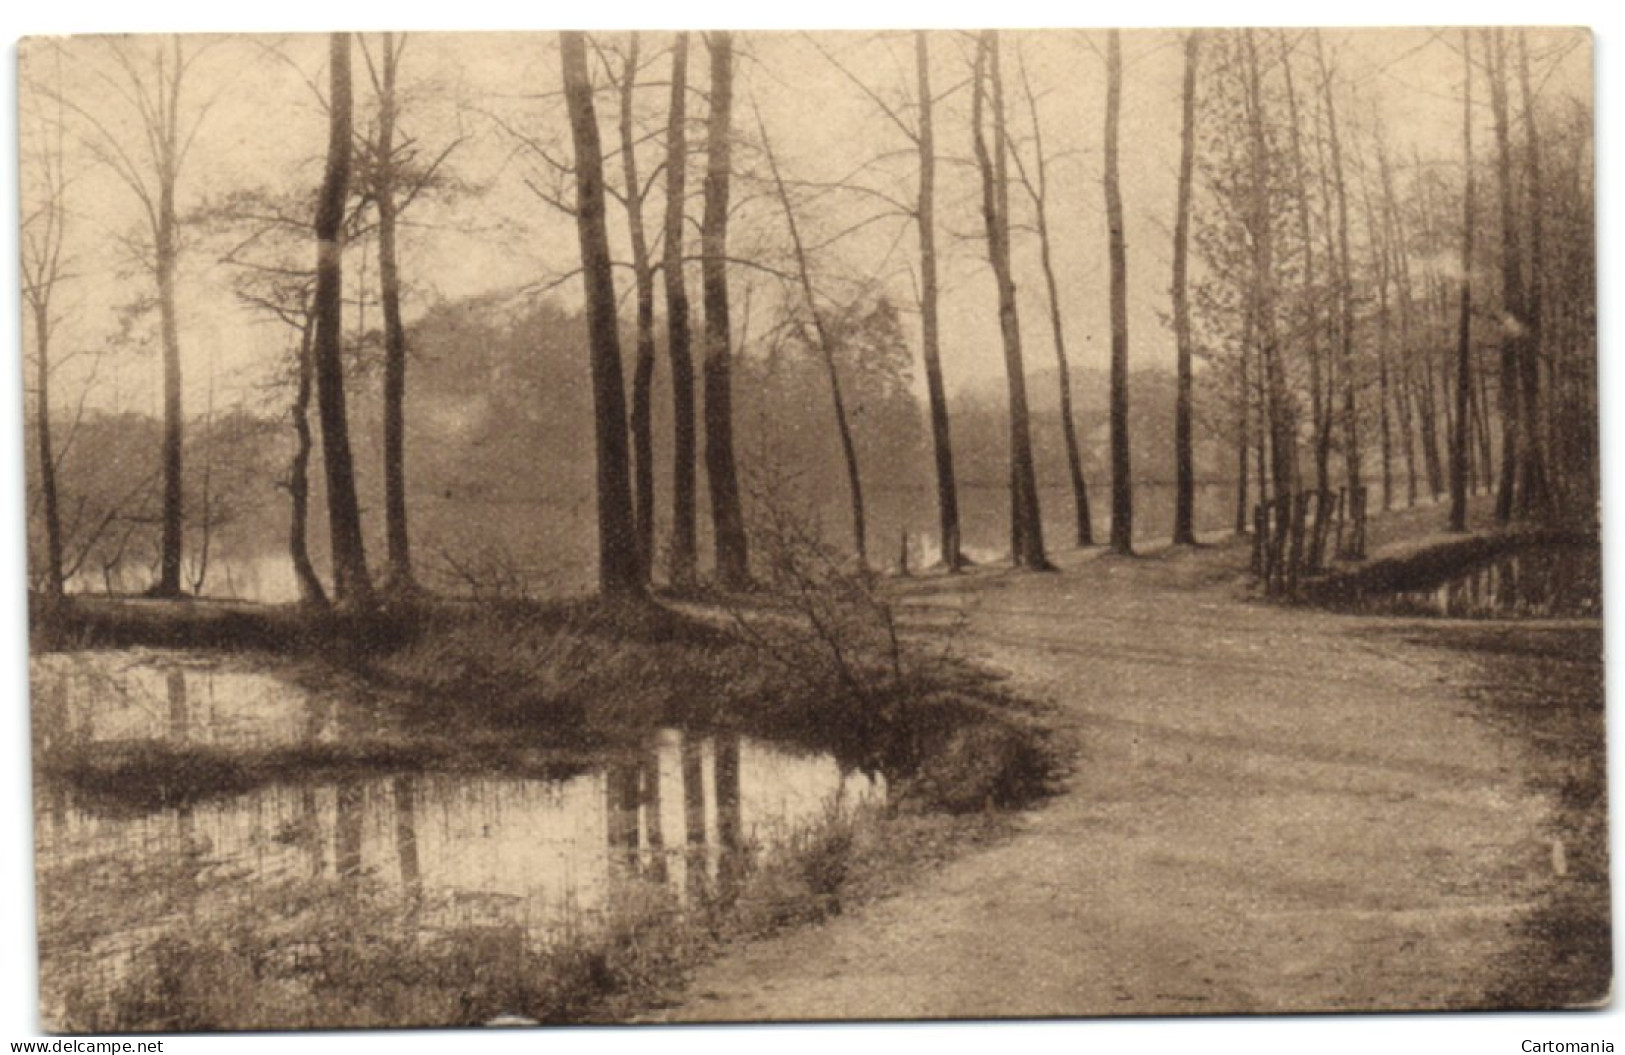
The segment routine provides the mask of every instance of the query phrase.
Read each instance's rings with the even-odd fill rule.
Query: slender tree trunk
[[[1182,103],[1181,153],[1173,247],[1172,309],[1177,352],[1177,385],[1175,427],[1176,490],[1173,541],[1175,545],[1194,545],[1194,463],[1192,413],[1192,340],[1188,291],[1188,249],[1195,146],[1195,118],[1196,84],[1201,37],[1199,31],[1193,30],[1186,35]]]
[[[1271,490],[1282,515],[1278,517],[1274,541],[1265,551],[1273,556],[1266,571],[1276,587],[1284,584],[1284,571],[1277,559],[1285,555],[1287,521],[1285,503],[1292,501],[1297,482],[1297,423],[1279,346],[1275,315],[1274,212],[1270,187],[1270,158],[1266,130],[1268,121],[1254,29],[1243,30],[1247,59],[1247,87],[1251,168],[1250,221],[1253,254],[1251,290],[1255,319],[1255,333],[1262,372],[1260,384],[1268,427]]]
[[[935,462],[942,559],[949,572],[957,572],[963,565],[956,480],[946,394],[940,359],[938,302],[939,294],[935,233],[935,146],[928,38],[926,31],[916,31],[915,41],[919,106],[919,193],[917,219],[919,232],[921,268],[922,345],[928,392]]]
[[[176,302],[176,276],[178,260],[173,183],[166,180],[161,188],[156,237],[156,256],[163,366],[163,504],[160,577],[152,592],[157,596],[172,597],[179,596],[184,522],[183,460],[183,419],[181,369]]]
[[[620,90],[619,136],[626,187],[625,205],[632,253],[636,303],[636,346],[633,372],[630,424],[632,439],[635,523],[635,532],[641,573],[645,580],[649,579],[654,557],[654,484],[652,418],[652,385],[655,363],[654,312],[654,275],[643,218],[643,192],[636,161],[636,134],[633,120],[639,52],[639,34],[635,31],[631,35]]]
[[[1482,490],[1489,491],[1495,489],[1494,445],[1489,417],[1489,370],[1483,361],[1488,355],[1481,349],[1476,352],[1476,360],[1473,369],[1473,427],[1478,446],[1478,459],[1476,463],[1482,470]],[[1473,488],[1475,492],[1480,488],[1475,482]]]
[[[732,343],[726,268],[726,251],[731,158],[733,61],[731,32],[717,31],[709,35],[711,86],[702,241],[706,342],[704,368],[706,444],[705,455],[711,500],[718,580],[727,588],[743,587],[749,580],[748,550],[733,446],[731,374]]]
[[[1330,460],[1340,364],[1335,354],[1339,343],[1341,316],[1334,299],[1325,312],[1324,355],[1320,355],[1322,386],[1318,391],[1317,408],[1318,418],[1314,430],[1317,488],[1329,503],[1331,497]],[[1324,246],[1328,287],[1336,281],[1339,271],[1339,257],[1333,213],[1333,198],[1330,169],[1325,142],[1328,137],[1321,133],[1325,110],[1324,92],[1317,92],[1315,96],[1317,105],[1315,142],[1319,196],[1324,222]],[[1318,565],[1323,557],[1326,534],[1318,519],[1312,562]],[[1316,342],[1321,340],[1317,329]]]
[[[687,587],[694,582],[697,562],[696,495],[696,422],[689,304],[683,268],[684,207],[687,161],[686,128],[686,106],[689,33],[677,33],[673,49],[670,104],[668,113],[663,268],[673,406],[673,509],[670,576],[674,584]]]
[[[602,151],[584,37],[579,31],[560,33],[564,87],[575,153],[576,215],[587,308],[594,404],[600,590],[609,595],[641,593],[644,577],[636,540],[628,459],[625,397],[612,266],[608,243]]]
[[[309,463],[312,446],[312,435],[309,420],[309,408],[314,377],[313,346],[315,323],[312,312],[308,310],[301,332],[298,353],[296,392],[292,410],[292,418],[295,435],[295,448],[290,465],[289,484],[290,500],[289,553],[294,569],[301,602],[326,607],[327,596],[309,556],[308,545]]]
[[[401,312],[401,296],[397,254],[397,214],[394,136],[397,109],[396,80],[400,53],[393,33],[383,33],[376,172],[373,190],[377,200],[379,277],[385,341],[383,423],[386,540],[388,570],[385,588],[394,593],[411,592],[414,584],[409,542],[405,480],[404,407],[406,380],[407,343]]]
[[[1456,364],[1455,415],[1451,453],[1451,505],[1449,526],[1452,531],[1466,531],[1467,478],[1468,474],[1471,379],[1471,360],[1472,270],[1475,181],[1472,146],[1472,73],[1470,32],[1464,28],[1462,32],[1464,82],[1463,131],[1465,187],[1464,193],[1459,316]]]
[[[1248,459],[1250,448],[1250,408],[1249,367],[1251,334],[1243,337],[1240,348],[1237,399],[1237,473],[1234,527],[1236,535],[1245,535],[1250,528],[1249,477]],[[1247,310],[1244,322],[1244,329],[1250,329],[1251,313]]]
[[[1374,262],[1378,307],[1378,332],[1376,344],[1378,372],[1380,455],[1383,493],[1382,508],[1385,512],[1392,508],[1393,494],[1393,447],[1390,408],[1391,396],[1396,386],[1391,382],[1392,338],[1392,321],[1390,286],[1394,280],[1387,226],[1379,221],[1369,181],[1362,163],[1361,170],[1362,203],[1368,238]]]
[[[1448,491],[1448,450],[1441,452],[1438,427],[1442,418],[1445,422],[1446,444],[1453,433],[1449,426],[1451,398],[1447,383],[1436,392],[1434,386],[1434,360],[1442,357],[1443,341],[1435,338],[1434,307],[1438,282],[1431,273],[1425,273],[1421,306],[1423,321],[1421,340],[1422,352],[1418,366],[1423,404],[1421,426],[1431,495],[1436,502]],[[1435,245],[1432,202],[1424,179],[1420,152],[1417,148],[1413,153],[1413,164],[1424,246],[1431,251]],[[1442,319],[1441,324],[1448,330],[1449,319]]]
[[[1036,225],[1039,238],[1041,267],[1045,281],[1053,343],[1057,358],[1060,416],[1074,502],[1075,542],[1080,547],[1093,545],[1090,505],[1075,424],[1070,375],[1058,285],[1053,263],[1051,234],[1048,219],[1047,161],[1044,150],[1042,127],[1036,95],[1032,89],[1023,63],[1021,71],[1034,136],[1035,172],[1031,178],[1024,169],[1021,174],[1034,204]]]
[[[1104,134],[1105,177],[1104,187],[1109,243],[1111,344],[1110,419],[1112,489],[1111,550],[1117,554],[1133,554],[1133,498],[1129,442],[1128,341],[1126,252],[1118,160],[1118,135],[1122,88],[1122,67],[1119,30],[1111,30],[1108,37],[1107,70],[1108,76]]]
[[[1499,344],[1499,407],[1502,431],[1500,478],[1495,509],[1496,522],[1504,524],[1511,520],[1522,461],[1520,454],[1528,429],[1520,402],[1520,362],[1527,354],[1524,347],[1527,316],[1522,270],[1523,262],[1513,174],[1504,29],[1484,30],[1484,43],[1497,150],[1497,174],[1501,227],[1501,309],[1509,321],[1504,325]]]
[[[56,113],[54,122],[46,128],[40,154],[26,158],[25,165],[38,169],[45,194],[43,202],[25,204],[21,232],[22,303],[33,316],[35,335],[36,442],[46,549],[42,593],[52,603],[65,593],[64,546],[57,475],[58,467],[52,427],[51,395],[53,318],[51,304],[60,284],[71,277],[64,259],[68,213],[65,139],[66,135],[65,105],[60,96],[61,68],[59,59],[56,77]]]
[[[44,585],[46,595],[54,600],[64,594],[63,548],[54,447],[49,406],[51,362],[50,355],[50,316],[48,300],[33,298],[36,336],[36,429],[41,493],[46,537],[46,565]]]
[[[1416,428],[1417,411],[1415,401],[1416,375],[1412,325],[1411,284],[1404,233],[1398,219],[1398,207],[1394,196],[1390,162],[1386,150],[1379,144],[1379,166],[1383,197],[1383,215],[1384,239],[1392,266],[1396,290],[1399,322],[1397,404],[1407,476],[1407,506],[1415,506],[1419,491]]]
[[[1281,62],[1286,90],[1293,171],[1298,190],[1296,197],[1298,234],[1304,261],[1301,287],[1302,325],[1308,366],[1314,466],[1316,523],[1310,538],[1306,561],[1309,568],[1318,568],[1323,561],[1327,502],[1330,489],[1329,462],[1330,444],[1325,375],[1329,372],[1325,363],[1316,277],[1314,237],[1311,223],[1310,182],[1303,152],[1300,114],[1290,50],[1283,31],[1280,37]],[[1322,177],[1323,201],[1329,200]],[[1328,272],[1332,267],[1332,254],[1328,251]]]
[[[1541,416],[1540,363],[1547,356],[1543,291],[1545,252],[1544,219],[1544,189],[1537,114],[1531,92],[1527,31],[1519,30],[1519,50],[1521,99],[1526,132],[1525,153],[1530,271],[1527,291],[1525,336],[1520,364],[1520,387],[1526,427],[1522,466],[1521,511],[1527,514],[1549,513],[1551,505],[1548,436],[1544,430]]]
[[[1358,382],[1354,359],[1354,298],[1348,215],[1347,187],[1331,72],[1325,62],[1319,34],[1315,39],[1320,62],[1337,210],[1338,250],[1337,266],[1340,313],[1339,329],[1343,411],[1344,456],[1350,501],[1364,489],[1357,394]],[[1357,529],[1348,538],[1347,557],[1363,557],[1363,534]]]
[[[996,281],[1009,399],[1012,559],[1017,568],[1042,569],[1050,567],[1044,549],[1030,433],[1029,416],[1019,325],[1009,250],[1006,129],[997,32],[985,30],[978,39],[972,98],[973,145],[982,180],[982,208],[990,262]],[[982,128],[984,104],[991,107],[994,144],[990,153]]]
[[[342,362],[342,261],[344,246],[343,223],[351,173],[352,125],[351,46],[349,34],[336,32],[330,36],[331,91],[328,154],[315,225],[318,252],[316,296],[315,375],[326,472],[335,602],[342,607],[369,607],[373,598],[365,558],[349,437]]]
[[[846,410],[831,337],[815,298],[807,257],[794,211],[759,111],[756,115],[759,137],[784,214],[794,251],[799,282],[817,345],[826,370],[849,489],[854,550],[861,567],[867,568],[865,509],[859,464]]]

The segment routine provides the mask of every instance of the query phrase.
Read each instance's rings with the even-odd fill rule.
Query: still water
[[[753,855],[766,855],[828,812],[884,800],[884,779],[842,770],[830,756],[802,753],[731,733],[694,734],[670,727],[654,731],[639,747],[594,760],[557,779],[500,772],[353,772],[311,779],[289,778],[250,790],[146,812],[84,799],[65,784],[42,778],[34,788],[43,1003],[49,1015],[110,989],[142,948],[199,920],[259,919],[254,907],[301,882],[366,884],[369,896],[397,900],[424,933],[469,925],[512,927],[538,943],[604,916],[632,884],[657,884],[683,904]],[[160,743],[245,751],[390,734],[389,718],[341,696],[309,692],[266,673],[220,670],[198,657],[158,651],[37,656],[33,664],[35,758],[65,751],[91,756]]]
[[[422,521],[425,542],[418,572],[429,586],[454,595],[470,592],[464,572],[533,596],[579,595],[595,588],[596,534],[588,509],[526,505],[524,517],[513,517],[510,506],[488,507],[471,498],[443,521],[427,514]],[[906,538],[911,568],[916,571],[940,561],[935,494],[929,487],[895,485],[877,473],[866,489],[869,553],[876,567],[895,568]],[[211,597],[283,604],[299,600],[298,584],[285,547],[235,541],[227,529],[217,545],[202,592]],[[1007,485],[962,481],[959,492],[963,551],[978,563],[997,564],[1009,561],[1009,494]],[[1135,487],[1134,538],[1147,541],[1171,537],[1175,492],[1169,484],[1140,480]],[[1047,548],[1056,553],[1072,548],[1075,536],[1075,514],[1070,486],[1040,486],[1041,517]],[[1227,484],[1201,483],[1194,492],[1194,519],[1197,532],[1225,530],[1233,523],[1234,490]],[[133,565],[113,573],[85,572],[68,583],[73,592],[139,592],[151,584],[151,569]],[[849,546],[849,509],[843,500],[808,504],[804,512],[811,528],[844,550]],[[1110,527],[1110,491],[1105,480],[1091,482],[1092,525],[1096,541],[1106,540]],[[319,532],[313,532],[316,566],[324,576],[327,566]],[[462,539],[457,528],[465,528],[472,516],[482,529],[478,540]],[[699,525],[701,553],[709,552],[709,525],[703,516]]]
[[[1601,556],[1598,546],[1569,544],[1528,547],[1484,561],[1444,579],[1399,592],[1374,602],[1379,610],[1430,614],[1461,618],[1581,618],[1601,616],[1602,601]]]

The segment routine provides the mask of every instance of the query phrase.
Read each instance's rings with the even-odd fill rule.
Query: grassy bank
[[[38,625],[41,649],[187,645],[293,679],[309,691],[361,699],[392,718],[387,727],[359,729],[340,743],[307,743],[245,751],[182,742],[116,747],[90,745],[41,758],[41,771],[102,797],[173,805],[242,790],[299,773],[354,767],[527,771],[639,742],[661,726],[740,732],[832,753],[843,766],[887,773],[903,799],[924,809],[962,810],[1019,804],[1042,792],[1050,764],[1042,725],[1030,706],[1004,693],[983,673],[965,664],[902,645],[885,606],[866,593],[863,600],[827,598],[816,616],[766,600],[685,610],[652,601],[421,605],[409,612],[346,619],[289,607],[219,618],[181,602],[165,602],[181,612],[172,624],[140,600],[125,612],[112,602],[71,603]]]

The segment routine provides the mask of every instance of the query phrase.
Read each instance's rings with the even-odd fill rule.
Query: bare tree
[[[1339,132],[1333,68],[1326,60],[1322,38],[1318,32],[1315,37],[1331,166],[1331,177],[1337,208],[1337,243],[1336,264],[1340,377],[1342,390],[1343,451],[1349,498],[1355,509],[1354,528],[1345,539],[1343,557],[1358,558],[1364,557],[1363,502],[1364,491],[1354,348],[1355,322],[1353,276],[1349,236],[1347,179],[1343,159],[1342,138]]]
[[[1294,180],[1297,184],[1296,207],[1299,242],[1303,258],[1301,293],[1302,324],[1308,367],[1316,498],[1316,527],[1310,543],[1308,562],[1310,568],[1318,567],[1323,557],[1324,539],[1323,525],[1327,523],[1331,505],[1329,464],[1331,423],[1330,404],[1326,382],[1328,373],[1320,323],[1319,294],[1316,283],[1315,252],[1311,218],[1310,183],[1304,158],[1299,103],[1293,72],[1292,53],[1283,31],[1281,38],[1281,64],[1286,92]],[[1328,251],[1328,272],[1335,268],[1335,255]]]
[[[322,433],[333,568],[334,600],[340,607],[359,608],[371,606],[373,594],[365,559],[349,438],[342,358],[342,262],[345,237],[344,222],[352,165],[353,103],[351,69],[351,41],[348,33],[330,34],[330,87],[328,155],[316,215],[317,266],[314,349],[318,410]]]
[[[64,103],[90,126],[89,145],[93,153],[135,197],[141,210],[146,240],[135,249],[156,280],[163,362],[163,488],[161,556],[158,578],[150,590],[156,596],[179,596],[181,587],[184,505],[182,476],[183,424],[182,387],[176,284],[182,249],[177,193],[188,155],[213,100],[191,109],[183,105],[190,72],[209,44],[188,48],[179,34],[145,43],[128,38],[109,38],[106,44],[115,69],[94,74],[114,96],[129,105],[140,131],[137,144],[129,144],[117,130],[120,125],[66,99]]]
[[[973,77],[972,129],[974,150],[981,176],[983,217],[990,262],[995,276],[1009,393],[1012,559],[1017,567],[1040,569],[1050,568],[1044,549],[1030,433],[1029,416],[1019,324],[1010,257],[1006,121],[997,31],[987,30],[978,38]],[[992,109],[993,146],[990,153],[983,129],[983,106]]]
[[[807,255],[793,207],[766,129],[758,109],[756,117],[759,138],[783,210],[795,257],[798,282],[818,350],[825,366],[849,490],[854,550],[861,567],[867,567],[865,510],[860,470],[835,358],[832,338],[816,300]]]
[[[1129,446],[1128,343],[1126,254],[1122,200],[1119,177],[1119,123],[1122,88],[1122,66],[1119,30],[1108,33],[1107,88],[1104,135],[1105,172],[1104,185],[1109,242],[1111,345],[1110,415],[1112,490],[1111,550],[1129,556],[1133,551],[1131,458]]]
[[[1530,276],[1526,295],[1526,332],[1520,364],[1520,387],[1526,425],[1520,493],[1520,510],[1526,514],[1549,512],[1551,504],[1548,436],[1542,427],[1540,374],[1542,361],[1546,356],[1543,282],[1546,263],[1544,220],[1545,206],[1539,123],[1531,87],[1527,31],[1519,30],[1519,76],[1526,137],[1524,159],[1529,235]],[[1547,393],[1549,407],[1553,396]]]
[[[392,593],[410,592],[414,584],[410,553],[405,482],[404,411],[407,347],[401,312],[400,282],[397,255],[397,163],[395,138],[397,115],[397,75],[407,36],[383,33],[380,62],[375,66],[364,49],[378,99],[378,126],[372,170],[372,191],[378,211],[378,248],[380,295],[384,326],[384,402],[383,406],[385,510],[388,571],[385,585]]]
[[[61,286],[72,278],[64,255],[68,220],[64,114],[59,91],[55,116],[38,113],[33,136],[24,141],[38,149],[24,152],[25,171],[34,177],[25,187],[22,223],[20,228],[22,295],[34,336],[34,410],[41,500],[46,540],[46,564],[43,577],[44,595],[55,600],[64,593],[64,542],[57,481],[57,450],[52,434],[51,377],[57,365],[51,343],[62,315],[54,303]]]
[[[1183,76],[1181,150],[1173,247],[1172,283],[1173,323],[1177,348],[1177,386],[1175,432],[1176,489],[1173,540],[1175,544],[1194,544],[1194,463],[1192,427],[1192,341],[1188,286],[1188,250],[1195,143],[1196,86],[1201,38],[1199,31],[1187,32],[1184,40],[1185,62]]]
[[[1038,100],[1022,60],[1020,73],[1033,133],[1034,163],[1030,172],[1022,162],[1020,152],[1012,149],[1020,178],[1032,201],[1040,247],[1040,260],[1050,311],[1050,322],[1057,362],[1061,422],[1074,503],[1076,544],[1081,547],[1093,545],[1090,507],[1076,428],[1070,376],[1058,286],[1052,256],[1052,242],[1048,214],[1048,160],[1045,152]]]
[[[1472,383],[1471,344],[1473,233],[1475,214],[1475,182],[1472,143],[1472,49],[1470,31],[1462,29],[1462,40],[1464,84],[1463,89],[1463,161],[1464,167],[1463,224],[1459,286],[1459,312],[1455,382],[1455,416],[1453,424],[1450,483],[1451,501],[1449,520],[1450,531],[1466,531],[1466,508],[1468,481],[1470,400]]]
[[[635,537],[627,445],[626,413],[613,276],[607,236],[603,158],[583,33],[577,32],[560,33],[563,82],[574,145],[577,200],[575,208],[587,307],[594,404],[600,589],[607,594],[636,594],[642,591],[644,576]]]
[[[673,515],[669,574],[674,584],[685,587],[694,580],[697,557],[696,522],[696,425],[689,303],[683,269],[684,207],[687,166],[686,109],[689,33],[679,32],[673,46],[670,103],[667,122],[666,191],[662,276],[664,283],[673,405]]]
[[[314,377],[313,339],[315,330],[312,301],[307,296],[302,308],[303,318],[298,337],[295,394],[291,414],[295,435],[295,449],[290,461],[288,488],[290,496],[289,551],[301,599],[306,604],[326,606],[327,597],[310,557],[308,545],[309,463],[312,446],[312,434],[309,421],[309,409]]]
[[[919,189],[916,216],[919,235],[921,270],[922,345],[934,449],[942,560],[950,572],[958,571],[963,564],[957,490],[950,425],[940,357],[939,291],[936,245],[936,162],[934,124],[934,100],[931,86],[928,35],[923,31],[915,31],[916,74],[919,111],[917,146],[919,154]]]
[[[745,531],[732,434],[732,339],[727,277],[727,247],[732,131],[733,54],[731,32],[718,31],[708,34],[711,79],[704,214],[702,221],[702,259],[706,336],[704,367],[705,415],[705,456],[710,493],[718,579],[725,587],[739,588],[749,580],[748,546]]]
[[[641,182],[637,168],[634,108],[640,49],[639,34],[632,31],[620,81],[619,134],[625,184],[623,199],[631,244],[636,306],[636,347],[633,371],[630,424],[633,450],[635,531],[642,573],[647,580],[653,561],[654,535],[654,487],[652,417],[652,384],[655,362],[654,317],[654,274],[643,217],[643,205],[648,188]]]

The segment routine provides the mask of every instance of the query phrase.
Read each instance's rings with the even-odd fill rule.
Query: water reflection
[[[385,733],[392,724],[384,714],[331,693],[313,692],[263,672],[221,669],[218,665],[190,655],[133,650],[41,654],[29,660],[35,734],[41,749],[111,742],[163,741],[234,748],[269,748],[316,742],[336,742],[353,735]]]
[[[504,920],[546,928],[566,912],[603,910],[615,882],[630,875],[648,878],[691,894],[699,883],[727,882],[739,870],[743,848],[770,849],[799,827],[821,818],[831,802],[857,804],[884,796],[882,781],[841,771],[828,756],[796,756],[734,734],[695,736],[664,729],[646,751],[561,782],[496,775],[426,774],[343,778],[261,788],[249,793],[134,817],[109,817],[75,807],[70,793],[54,787],[37,802],[37,850],[42,876],[112,854],[139,871],[143,861],[201,854],[206,869],[242,872],[240,897],[253,898],[255,886],[293,878],[370,878],[409,898],[449,905],[499,905]]]
[[[363,884],[371,896],[396,901],[421,934],[470,925],[510,927],[536,941],[602,917],[635,884],[656,884],[681,904],[735,881],[753,855],[767,853],[830,809],[883,799],[884,781],[841,769],[829,755],[801,754],[733,733],[695,734],[670,727],[563,780],[500,772],[349,773],[291,780],[172,808],[111,816],[54,781],[42,779],[35,800],[42,967],[47,1006],[97,972],[90,990],[104,994],[135,953],[174,927],[255,917],[254,908],[303,883]],[[90,751],[142,741],[242,746],[333,740],[365,726],[367,711],[339,698],[310,695],[265,675],[212,670],[182,656],[149,655],[139,662],[105,656],[90,663],[34,662],[36,748],[45,752],[67,745]]]
[[[1379,599],[1372,607],[1386,611],[1420,612],[1462,618],[1520,618],[1595,617],[1601,615],[1601,577],[1600,552],[1596,546],[1562,545],[1523,549],[1480,563],[1446,580]]]

